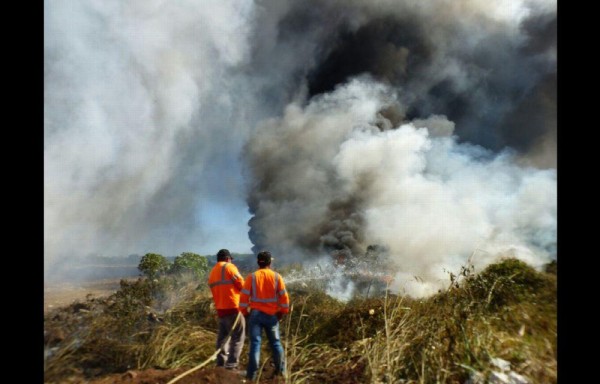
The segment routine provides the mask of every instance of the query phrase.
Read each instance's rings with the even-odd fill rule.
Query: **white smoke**
[[[92,252],[114,255],[148,251],[175,253],[198,244],[205,236],[195,217],[204,194],[218,202],[220,197],[242,201],[240,167],[233,152],[239,151],[246,131],[242,128],[231,130],[226,119],[234,113],[232,97],[235,88],[227,72],[247,59],[249,45],[247,38],[253,4],[219,0],[198,2],[132,1],[46,1],[45,6],[45,90],[44,197],[45,211],[44,240],[46,267],[64,256],[82,256]],[[211,160],[222,168],[216,172],[209,167]],[[220,185],[215,191],[210,185]]]
[[[475,266],[482,267],[502,256],[515,256],[537,267],[549,261],[554,255],[556,240],[556,172],[519,168],[509,154],[496,155],[489,159],[478,159],[480,149],[458,144],[455,137],[431,137],[426,127],[417,129],[410,123],[395,130],[383,132],[357,132],[344,142],[335,160],[336,167],[342,179],[350,184],[355,183],[355,175],[370,174],[371,198],[365,212],[367,227],[366,237],[373,243],[389,245],[391,260],[400,271],[408,270],[426,283],[407,284],[407,292],[413,295],[430,294],[448,282],[448,271],[457,272],[461,265],[466,267],[470,255],[479,248],[487,251],[472,260]]]

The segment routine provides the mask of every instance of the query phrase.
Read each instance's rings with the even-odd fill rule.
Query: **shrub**
[[[502,261],[496,264],[491,265],[477,275],[467,277],[467,291],[471,292],[475,299],[481,302],[485,302],[490,308],[497,308],[509,304],[523,301],[528,299],[537,292],[549,282],[544,275],[539,273],[525,263],[517,259],[509,258]]]
[[[208,262],[207,258],[194,253],[189,252],[185,252],[175,258],[172,266],[170,272],[177,274],[189,273],[193,274],[196,278],[201,279],[208,271]]]
[[[139,263],[138,268],[141,272],[149,278],[153,279],[168,271],[169,269],[169,263],[167,259],[163,256],[159,254],[151,253],[146,253],[142,258]]]

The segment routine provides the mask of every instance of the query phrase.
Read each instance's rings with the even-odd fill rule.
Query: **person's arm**
[[[251,294],[252,284],[252,280],[251,275],[248,275],[241,290],[240,297],[240,305],[239,303],[240,310],[244,316],[247,316],[249,312],[248,313],[249,305],[249,299]]]
[[[276,293],[278,300],[279,312],[277,313],[285,314],[289,313],[289,296],[287,292],[283,278],[279,275],[278,291]],[[278,315],[279,319],[282,317]]]
[[[213,281],[211,281],[212,275],[212,270],[211,270],[208,275],[207,284],[209,287],[209,288],[211,287],[211,283],[213,283]]]
[[[237,291],[241,291],[243,289],[244,281],[244,280],[236,266],[232,264],[229,265],[231,265],[230,270],[231,274],[231,278],[234,284],[234,286]]]

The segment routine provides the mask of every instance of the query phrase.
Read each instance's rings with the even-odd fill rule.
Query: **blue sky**
[[[251,253],[251,249],[252,245],[248,238],[248,221],[251,217],[244,202],[240,201],[230,202],[226,204],[209,202],[198,209],[197,218],[198,225],[204,229],[205,235],[205,239],[198,244],[197,251],[203,254],[215,254],[220,248],[228,248],[231,252],[242,253]]]

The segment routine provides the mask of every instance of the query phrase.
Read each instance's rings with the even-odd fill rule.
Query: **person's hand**
[[[281,312],[277,312],[276,314],[278,321],[281,321],[283,316],[283,313]]]

